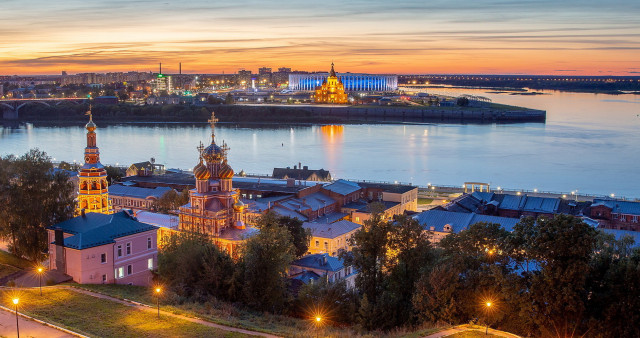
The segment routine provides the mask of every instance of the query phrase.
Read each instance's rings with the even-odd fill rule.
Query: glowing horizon
[[[334,0],[310,4],[293,1],[268,2],[251,0],[220,4],[196,0],[189,2],[138,0],[70,0],[62,2],[35,0],[24,6],[24,2],[10,0],[4,3],[0,18],[0,75],[59,74],[64,70],[70,74],[93,72],[157,71],[160,61],[165,73],[177,73],[181,61],[183,73],[236,73],[240,68],[255,71],[260,67],[288,67],[296,70],[327,71],[332,60],[338,72],[417,74],[636,75],[640,75],[640,22],[636,19],[640,13],[640,3],[620,0],[605,3],[574,0],[561,2],[544,0],[518,1],[481,0],[468,5],[457,1],[402,1],[391,3],[379,0],[339,2]]]

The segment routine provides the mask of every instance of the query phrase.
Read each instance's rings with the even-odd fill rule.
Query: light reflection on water
[[[491,182],[493,186],[560,191],[578,190],[582,192],[634,197],[640,197],[640,115],[640,96],[551,92],[545,95],[528,96],[490,93],[486,90],[446,89],[449,94],[469,93],[489,97],[497,102],[547,110],[547,122],[503,125],[444,124],[370,125],[321,126],[315,125],[255,125],[219,124],[216,134],[217,141],[225,140],[231,148],[228,159],[236,172],[243,170],[249,173],[271,173],[273,167],[301,165],[331,170],[332,177],[409,182],[426,186],[427,182],[459,186],[464,181]],[[99,123],[97,132],[102,162],[127,164],[154,158],[168,167],[190,168],[197,164],[196,148],[201,140],[208,144],[210,131],[206,123],[135,124],[103,125]],[[80,160],[85,146],[85,131],[81,125],[56,127],[42,126],[0,129],[0,154],[21,154],[34,147],[38,147],[59,160]]]

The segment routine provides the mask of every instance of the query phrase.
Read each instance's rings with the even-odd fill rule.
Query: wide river
[[[408,182],[419,185],[437,184],[458,186],[467,181],[487,182],[496,187],[565,192],[577,190],[581,193],[635,197],[640,197],[640,96],[553,92],[547,92],[543,95],[512,95],[480,89],[461,89],[437,88],[430,92],[454,95],[465,93],[489,97],[495,102],[547,110],[547,123],[499,124],[380,124],[328,126],[318,125],[256,125],[218,124],[215,137],[219,144],[223,140],[230,146],[229,161],[236,172],[243,170],[248,173],[270,173],[274,167],[294,166],[300,163],[316,169],[328,169],[334,178]],[[157,123],[98,125],[97,135],[103,163],[125,165],[154,158],[168,168],[192,168],[198,161],[196,148],[200,141],[208,144],[210,129],[207,124]],[[85,130],[81,124],[74,126],[36,126],[28,125],[18,128],[0,127],[0,155],[25,153],[31,148],[38,147],[57,160],[81,161],[85,142]]]

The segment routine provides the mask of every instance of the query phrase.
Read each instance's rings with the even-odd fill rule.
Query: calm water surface
[[[577,189],[582,193],[613,194],[617,196],[640,197],[640,96],[550,92],[544,95],[528,96],[491,93],[481,89],[435,89],[431,92],[455,95],[466,93],[490,97],[496,102],[547,110],[547,122],[503,125],[441,124],[307,126],[279,125],[245,127],[232,124],[219,124],[216,133],[218,144],[223,140],[230,146],[229,161],[236,172],[243,170],[249,173],[270,173],[274,167],[291,166],[300,162],[312,168],[327,168],[334,177],[409,182],[420,185],[433,184],[460,185],[466,181],[490,182],[494,187],[533,189],[568,192]],[[129,124],[109,125],[99,124],[97,132],[102,162],[110,164],[128,164],[153,158],[171,168],[191,168],[197,164],[197,146],[200,141],[208,144],[210,130],[207,124]],[[0,154],[21,154],[36,146],[58,160],[81,161],[85,143],[85,130],[81,124],[73,127],[32,126],[0,129]]]

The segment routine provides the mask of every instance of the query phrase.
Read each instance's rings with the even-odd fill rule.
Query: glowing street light
[[[36,270],[37,273],[39,278],[39,282],[40,296],[42,296],[42,276],[44,272],[44,268],[42,267],[38,267]]]
[[[154,291],[155,291],[156,296],[157,300],[157,317],[160,318],[160,314],[159,299],[161,291],[162,291],[160,287],[156,287]]]
[[[489,319],[489,315],[491,312],[495,307],[495,303],[490,299],[484,302],[484,309],[487,315],[486,322],[486,326],[485,335],[488,335]]]
[[[19,298],[15,298],[12,300],[15,306],[16,322],[17,337],[19,338],[19,329],[18,312],[18,308]]]
[[[315,319],[316,331],[316,337],[320,336],[319,335],[320,328],[322,324],[322,317],[320,315],[316,315],[314,319]]]

